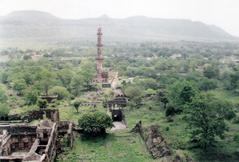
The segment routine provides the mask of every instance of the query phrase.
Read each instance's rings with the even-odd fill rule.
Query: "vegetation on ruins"
[[[62,155],[63,160],[79,161],[79,156],[93,154],[92,160],[109,162],[114,161],[154,161],[144,149],[144,142],[140,140],[139,136],[128,132],[140,119],[145,127],[155,124],[159,125],[159,131],[175,154],[190,157],[194,160],[207,162],[216,161],[238,161],[239,133],[238,119],[239,115],[239,98],[238,94],[239,66],[237,62],[239,48],[238,44],[230,43],[211,43],[211,44],[191,42],[157,43],[148,42],[146,43],[132,43],[126,44],[120,43],[116,46],[112,43],[105,47],[105,67],[119,72],[121,87],[130,101],[124,110],[126,123],[128,128],[124,131],[112,132],[105,138],[95,138],[91,140],[85,140],[81,137],[77,138],[73,150],[67,150]],[[41,95],[58,95],[59,99],[52,103],[47,103],[47,108],[55,108],[59,109],[61,119],[73,121],[83,128],[82,121],[78,122],[86,114],[84,118],[87,133],[93,131],[92,125],[97,127],[92,134],[102,129],[91,119],[95,119],[102,115],[94,116],[92,110],[96,109],[104,113],[104,118],[107,122],[102,125],[111,127],[105,113],[107,110],[101,106],[94,108],[80,103],[94,102],[98,101],[105,103],[113,98],[113,92],[107,88],[103,89],[98,85],[94,85],[91,81],[95,73],[95,51],[91,44],[87,44],[80,47],[69,46],[68,48],[48,49],[38,51],[44,56],[36,62],[31,59],[23,60],[22,55],[29,54],[34,50],[10,49],[4,49],[0,53],[11,57],[10,61],[1,64],[5,70],[0,70],[0,76],[2,84],[0,90],[0,101],[9,108],[9,114],[22,114],[38,108]],[[182,54],[175,60],[174,55]],[[112,156],[108,156],[108,151]]]

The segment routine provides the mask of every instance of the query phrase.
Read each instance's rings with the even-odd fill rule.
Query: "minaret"
[[[102,47],[103,47],[102,40],[102,35],[103,35],[101,31],[101,27],[98,28],[97,37],[97,51],[96,64],[97,76],[97,80],[98,82],[102,82],[103,80],[102,76],[103,70],[103,62]]]

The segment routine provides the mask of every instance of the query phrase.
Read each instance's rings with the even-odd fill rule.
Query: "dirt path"
[[[122,122],[113,122],[114,127],[110,130],[113,131],[115,131],[125,129],[127,128],[125,124]]]

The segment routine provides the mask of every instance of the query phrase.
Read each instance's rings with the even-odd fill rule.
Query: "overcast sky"
[[[208,24],[213,24],[221,27],[231,34],[239,36],[239,0],[0,0],[0,15],[2,16],[7,14],[13,11],[20,10],[35,10],[46,11],[51,13],[59,17],[66,18],[78,19],[80,18],[97,17],[105,14],[111,17],[117,18],[121,18],[138,15],[142,15],[150,17],[167,18],[186,19],[190,19],[196,21],[200,21],[204,22]]]

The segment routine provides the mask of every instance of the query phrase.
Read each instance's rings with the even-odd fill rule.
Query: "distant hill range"
[[[0,18],[0,40],[14,40],[18,41],[31,40],[38,41],[47,40],[60,42],[69,40],[84,41],[96,41],[96,30],[99,25],[103,27],[104,39],[106,41],[122,41],[126,42],[143,41],[171,41],[175,40],[196,41],[230,41],[237,40],[237,38],[231,35],[222,29],[216,26],[204,24],[205,23],[187,20],[175,19],[166,19],[152,18],[141,16],[132,17],[120,19],[111,18],[107,16],[103,16],[96,18],[91,18],[75,20],[69,19],[62,19],[45,12],[35,11],[16,11]]]

